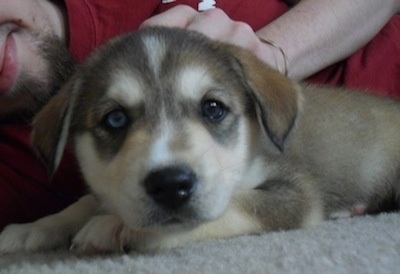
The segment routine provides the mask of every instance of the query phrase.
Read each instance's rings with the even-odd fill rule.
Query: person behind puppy
[[[66,153],[58,171],[51,180],[44,167],[31,147],[29,122],[33,115],[59,87],[72,72],[71,62],[80,63],[97,47],[113,36],[142,27],[161,25],[186,28],[199,31],[214,39],[238,45],[250,50],[263,61],[294,79],[306,79],[312,82],[366,89],[379,94],[394,96],[400,96],[400,16],[394,15],[400,11],[400,0],[375,1],[371,0],[312,0],[292,1],[266,0],[245,1],[219,0],[215,1],[167,0],[130,1],[126,0],[67,0],[63,1],[37,0],[0,0],[1,7],[0,12],[0,230],[9,223],[32,221],[40,217],[60,210],[80,197],[86,190],[72,154]]]

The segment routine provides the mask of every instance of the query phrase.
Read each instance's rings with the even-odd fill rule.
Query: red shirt
[[[207,1],[193,0],[177,0],[170,3],[163,4],[161,0],[148,0],[144,1],[132,0],[66,0],[68,6],[71,33],[70,40],[70,48],[73,55],[78,62],[82,61],[93,49],[115,35],[131,30],[136,30],[143,20],[179,4],[187,4],[198,10],[199,3]],[[347,59],[331,66],[310,78],[313,82],[353,88],[360,88],[385,95],[400,97],[400,16],[394,16],[375,38],[369,43]],[[282,0],[254,0],[250,1],[236,0],[217,0],[215,6],[224,10],[232,19],[248,23],[255,31],[266,25],[287,11],[288,7]]]
[[[115,35],[129,31],[136,30],[144,20],[179,4],[185,4],[197,9],[200,1],[194,0],[179,0],[169,3],[162,3],[162,0],[144,0],[140,1],[136,0],[67,0],[66,2],[69,13],[70,30],[70,50],[78,62],[82,61],[93,49]],[[217,2],[216,6],[224,10],[232,19],[246,22],[255,29],[259,29],[281,15],[287,10],[287,6],[284,2],[277,0],[254,0],[250,1],[236,0],[221,0]]]
[[[76,162],[68,149],[65,154],[59,169],[51,180],[44,166],[31,147],[30,138],[30,127],[23,123],[0,121],[0,231],[7,223],[15,223],[32,221],[42,216],[57,212],[78,199],[82,194],[86,192],[86,187],[82,182]]]
[[[42,163],[36,156],[30,144],[30,128],[24,124],[17,124],[0,120],[0,230],[5,225],[12,222],[23,222],[32,221],[42,216],[58,211],[75,200],[84,193],[86,188],[82,182],[81,178],[72,155],[67,151],[56,174],[51,182]],[[127,31],[136,30],[143,20],[168,9],[178,4],[187,4],[197,9],[200,2],[207,1],[181,0],[165,4],[160,0],[65,0],[68,12],[70,37],[69,47],[73,56],[78,63],[83,61],[93,49],[112,37]],[[386,26],[371,42],[347,59],[331,66],[309,79],[314,82],[351,87],[365,88],[378,93],[394,96],[400,96],[400,16],[395,16]],[[255,30],[259,29],[286,12],[288,8],[284,2],[277,0],[217,0],[215,5],[225,11],[232,19],[246,22]]]

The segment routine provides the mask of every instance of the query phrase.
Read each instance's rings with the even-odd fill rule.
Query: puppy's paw
[[[88,253],[98,253],[121,252],[125,252],[130,240],[131,231],[123,223],[119,218],[113,215],[100,215],[92,217],[89,221],[78,233],[73,240],[70,249],[73,251]]]
[[[334,212],[330,214],[329,219],[333,219],[333,220],[346,218],[350,218],[352,217],[365,215],[367,211],[367,206],[364,204],[356,204],[348,210],[342,210]]]
[[[35,223],[21,224],[15,224],[7,226],[0,235],[0,253],[29,252],[52,250],[64,247],[68,247],[68,245],[70,234],[61,227],[57,226],[57,224],[41,223],[33,222]]]

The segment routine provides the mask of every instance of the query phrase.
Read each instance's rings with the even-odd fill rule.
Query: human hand
[[[201,12],[199,12],[189,6],[183,5],[179,5],[165,12],[152,17],[143,22],[141,27],[158,26],[177,27],[200,32],[212,39],[236,45],[251,51],[259,58],[274,68],[280,69],[282,72],[284,67],[282,56],[278,49],[270,45],[261,42],[251,27],[247,23],[232,20],[223,10],[216,8],[211,9]]]

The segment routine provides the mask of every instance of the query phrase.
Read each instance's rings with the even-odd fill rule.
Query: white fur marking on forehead
[[[114,74],[113,81],[107,94],[109,98],[110,98],[125,105],[130,106],[134,105],[142,101],[144,97],[143,88],[141,84],[138,79],[132,74],[125,73],[122,71]]]
[[[181,93],[183,96],[199,100],[203,96],[204,92],[214,85],[215,85],[209,71],[206,67],[202,66],[186,66],[178,73],[177,78],[177,91]]]
[[[166,47],[163,41],[158,38],[154,36],[148,36],[143,38],[143,44],[145,45],[144,49],[147,54],[147,57],[149,61],[149,66],[153,71],[155,75],[158,75],[160,68],[161,63],[165,55],[166,49]]]

